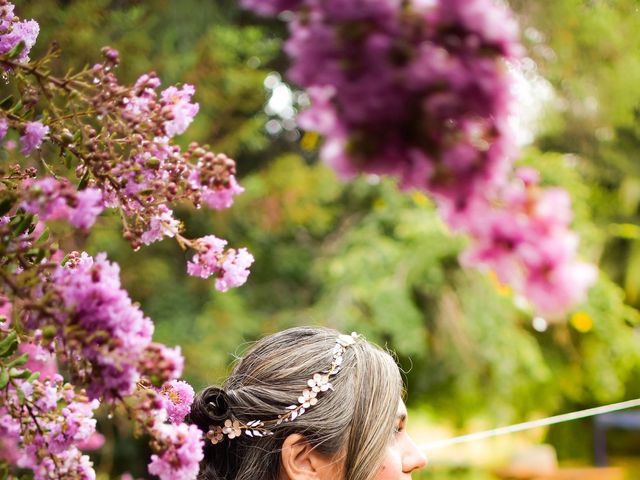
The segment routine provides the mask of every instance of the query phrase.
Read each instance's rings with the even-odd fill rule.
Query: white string
[[[603,406],[574,412],[521,423],[479,432],[464,435],[452,438],[434,441],[420,446],[420,450],[433,450],[459,444],[512,433],[526,430],[570,421],[636,407],[640,407],[640,399],[637,399]]]

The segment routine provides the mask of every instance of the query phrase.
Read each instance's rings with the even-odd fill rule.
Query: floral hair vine
[[[348,347],[354,345],[360,336],[355,332],[350,335],[339,335],[336,340],[336,344],[333,349],[333,358],[329,369],[315,374],[307,382],[307,386],[298,398],[298,402],[287,407],[285,411],[275,419],[262,421],[258,420],[243,422],[232,416],[224,421],[224,426],[210,426],[206,438],[214,445],[223,441],[225,436],[231,439],[238,437],[244,434],[250,437],[261,437],[273,435],[272,428],[284,422],[293,421],[318,403],[318,395],[329,390],[334,390],[330,379],[341,370],[343,362],[343,355]]]

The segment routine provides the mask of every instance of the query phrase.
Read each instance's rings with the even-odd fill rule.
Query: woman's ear
[[[328,480],[333,479],[338,480],[341,467],[341,462],[332,457],[321,454],[315,450],[311,444],[301,434],[292,434],[287,437],[283,443],[281,455],[281,460],[284,474],[284,479],[291,480]]]

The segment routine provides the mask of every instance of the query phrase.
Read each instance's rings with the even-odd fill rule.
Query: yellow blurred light
[[[571,316],[570,322],[575,329],[582,333],[585,333],[591,330],[593,326],[593,320],[591,316],[587,313],[583,311],[578,311]]]
[[[429,199],[424,193],[419,191],[416,191],[412,194],[412,198],[414,202],[417,206],[423,207],[427,207],[430,203]]]
[[[499,279],[495,271],[491,270],[488,273],[489,280],[496,290],[500,295],[506,296],[511,295],[512,291],[511,287],[506,284],[502,283]]]
[[[310,151],[315,149],[318,143],[319,139],[319,135],[315,132],[305,132],[300,142],[301,148],[305,150]]]

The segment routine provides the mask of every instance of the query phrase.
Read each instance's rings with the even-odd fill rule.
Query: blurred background
[[[318,161],[319,137],[295,129],[294,115],[309,100],[286,80],[287,60],[282,49],[287,29],[277,20],[263,20],[239,9],[236,0],[27,0],[17,1],[16,13],[41,22],[40,53],[54,40],[61,46],[66,65],[82,66],[96,62],[104,44],[121,50],[120,78],[131,83],[145,71],[156,70],[166,86],[175,82],[194,83],[201,113],[180,141],[207,143],[237,160],[240,182],[247,189],[227,212],[179,210],[193,237],[213,233],[229,240],[231,247],[248,247],[256,259],[247,285],[223,294],[214,290],[212,283],[186,276],[184,255],[174,242],[165,242],[133,252],[121,237],[117,218],[103,217],[89,238],[77,234],[65,241],[92,254],[102,250],[121,265],[124,285],[157,325],[155,339],[182,348],[187,360],[185,378],[198,389],[221,380],[248,342],[292,325],[320,324],[346,331],[356,330],[372,341],[396,351],[409,388],[410,429],[418,443],[640,396],[640,6],[637,0],[510,0],[518,16],[529,57],[514,69],[522,108],[515,119],[524,149],[520,163],[536,165],[547,185],[559,185],[571,192],[583,258],[599,264],[602,273],[587,302],[559,322],[537,317],[490,273],[461,269],[457,259],[466,241],[451,234],[441,222],[430,200],[421,193],[400,193],[392,181],[369,176],[345,184]],[[594,465],[594,421],[587,420],[432,452],[430,469],[418,478],[479,480],[544,477],[518,476],[516,465],[559,463],[564,469]],[[147,477],[145,441],[132,439],[126,422],[103,411],[99,427],[108,442],[94,458],[101,479],[117,478],[126,471],[139,478]],[[611,428],[607,437],[608,464],[623,468],[627,479],[640,477],[640,431]]]

